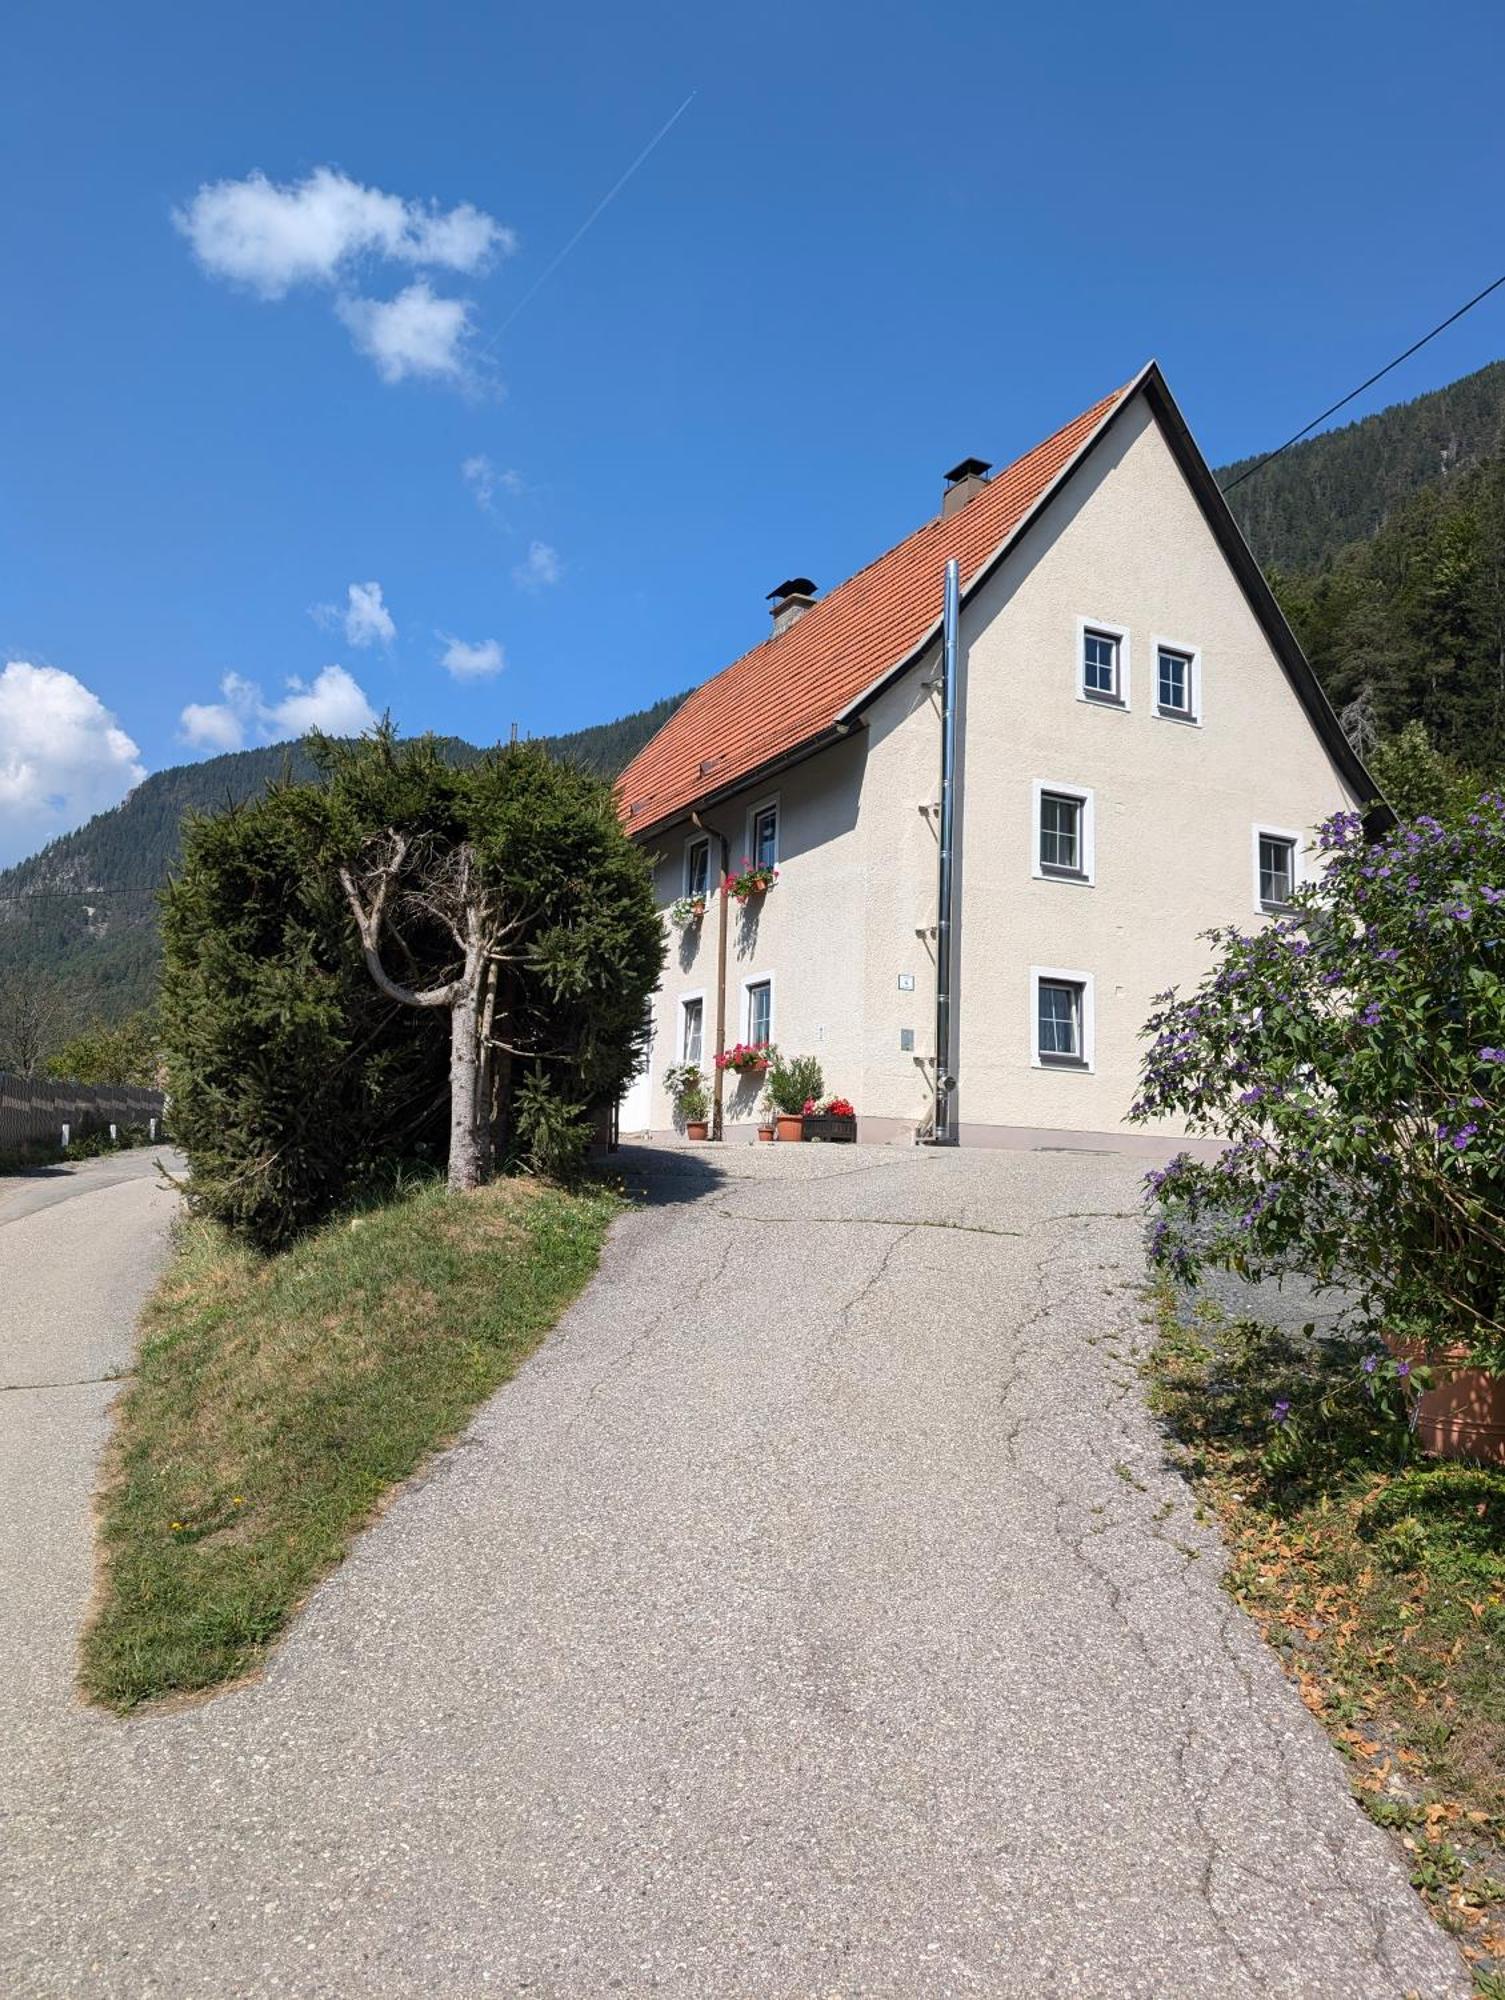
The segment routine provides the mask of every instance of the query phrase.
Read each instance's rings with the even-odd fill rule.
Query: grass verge
[[[204,1221],[184,1222],[175,1260],[144,1315],[137,1373],[118,1406],[99,1512],[100,1596],[82,1648],[81,1681],[87,1696],[122,1712],[161,1697],[213,1688],[255,1670],[313,1584],[334,1565],[385,1494],[460,1430],[477,1405],[512,1374],[592,1274],[617,1198],[509,1180],[457,1197],[436,1184],[331,1223],[276,1257],[258,1256]]]
[[[1465,1950],[1479,1993],[1505,2000],[1505,1471],[1422,1460],[1409,1454],[1405,1432],[1369,1411],[1353,1350],[1226,1318],[1208,1301],[1186,1317],[1168,1286],[1157,1297],[1158,1336],[1147,1367],[1152,1402],[1172,1432],[1204,1506],[1217,1517],[1231,1553],[1226,1585],[1279,1653],[1305,1701],[1350,1761],[1355,1792],[1368,1813],[1402,1840],[1415,1886]],[[1289,1433],[1278,1436],[1271,1415],[1281,1401],[1290,1404]]]

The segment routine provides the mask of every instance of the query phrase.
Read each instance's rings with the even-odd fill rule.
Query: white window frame
[[[745,1043],[751,1042],[750,992],[753,987],[765,985],[769,988],[769,1019],[768,1040],[771,1045],[775,1041],[776,993],[774,974],[770,972],[758,972],[744,977],[741,982],[741,996],[739,1013],[740,1029],[738,1039]]]
[[[682,992],[678,998],[678,1031],[677,1035],[678,1061],[684,1063],[691,1060],[687,1053],[687,1010],[690,1003],[699,1002],[701,1009],[701,1053],[695,1060],[703,1070],[707,1062],[706,1039],[707,1022],[706,1005],[706,994],[704,988]]]
[[[1074,687],[1077,700],[1095,708],[1128,712],[1130,705],[1130,630],[1114,621],[1080,615],[1076,621],[1074,672]],[[1118,686],[1116,699],[1088,692],[1085,681],[1085,639],[1090,634],[1099,634],[1115,640],[1118,651]]]
[[[754,840],[756,822],[763,813],[771,810],[775,816],[775,829],[773,866],[780,867],[782,856],[782,813],[781,794],[776,793],[759,801],[749,808],[746,819],[744,852],[750,862],[756,863]]]
[[[1200,727],[1202,722],[1202,664],[1201,649],[1157,634],[1151,641],[1154,674],[1153,711],[1157,718],[1181,724]],[[1162,650],[1183,658],[1187,663],[1187,688],[1189,707],[1185,712],[1162,708],[1159,697],[1159,657]]]
[[[1032,1066],[1038,1069],[1064,1072],[1068,1074],[1092,1074],[1095,1070],[1095,1002],[1094,977],[1090,972],[1054,967],[1030,966],[1029,971],[1029,1037]],[[1039,1042],[1039,989],[1042,982],[1075,985],[1081,987],[1081,1061],[1065,1061],[1041,1053]]]
[[[1300,887],[1306,878],[1304,865],[1303,836],[1297,832],[1265,822],[1254,823],[1251,829],[1251,852],[1253,907],[1256,914],[1265,915],[1279,914],[1283,906],[1266,904],[1260,895],[1260,860],[1259,847],[1261,838],[1277,839],[1290,843],[1292,850],[1292,892]]]
[[[709,903],[712,888],[711,865],[711,845],[709,837],[703,834],[693,834],[686,837],[684,851],[682,877],[682,892],[686,897],[693,894],[692,883],[691,856],[697,848],[704,847],[706,855],[706,887],[704,892]]]
[[[1093,886],[1095,882],[1095,794],[1093,789],[1079,784],[1036,778],[1032,783],[1030,843],[1034,879],[1079,886]],[[1079,839],[1081,870],[1078,874],[1061,873],[1047,868],[1041,858],[1041,820],[1043,799],[1046,793],[1074,799],[1080,804]]]

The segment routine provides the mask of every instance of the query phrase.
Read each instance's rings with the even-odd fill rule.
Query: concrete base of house
[[[1015,1150],[1100,1152],[1142,1158],[1152,1163],[1163,1162],[1183,1151],[1199,1159],[1215,1159],[1224,1150],[1223,1142],[1213,1139],[1159,1134],[1121,1128],[1107,1131],[1042,1128],[961,1122],[957,1141],[962,1147]],[[914,1122],[901,1119],[859,1116],[857,1137],[859,1144],[905,1146],[919,1145]],[[757,1143],[757,1124],[738,1121],[725,1126],[724,1142],[731,1146]],[[674,1132],[623,1133],[623,1142],[675,1140],[680,1136]]]

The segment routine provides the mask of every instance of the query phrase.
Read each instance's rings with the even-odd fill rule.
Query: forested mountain
[[[1297,444],[1228,493],[1229,501],[1257,558],[1266,569],[1308,569],[1351,543],[1371,537],[1402,506],[1424,489],[1445,486],[1470,468],[1505,451],[1505,364],[1503,360],[1427,394]],[[1224,489],[1259,462],[1260,454],[1219,468],[1215,476]]]
[[[1306,442],[1246,478],[1228,496],[1309,658],[1362,754],[1371,755],[1409,723],[1420,721],[1437,750],[1482,779],[1505,774],[1505,363],[1496,363],[1447,387]],[[1224,487],[1252,460],[1224,468],[1215,476]]]
[[[310,778],[314,771],[301,744],[280,744],[230,754],[153,773],[123,803],[0,874],[0,972],[37,971],[63,980],[73,1023],[117,1020],[150,1002],[157,966],[156,897],[180,851],[181,825],[186,812],[215,810],[254,797],[276,778]],[[607,723],[541,741],[553,753],[613,777],[679,705],[682,694]],[[459,738],[440,739],[444,754],[457,764],[473,762],[483,751]]]

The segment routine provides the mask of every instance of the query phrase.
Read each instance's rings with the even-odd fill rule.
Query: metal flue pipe
[[[959,633],[959,563],[954,557],[945,564],[942,625],[941,722],[941,772],[939,813],[938,898],[936,937],[936,1041],[935,1102],[932,1138],[936,1144],[955,1144],[957,1137],[953,1100],[956,1084],[954,1069],[953,930],[957,690]]]

